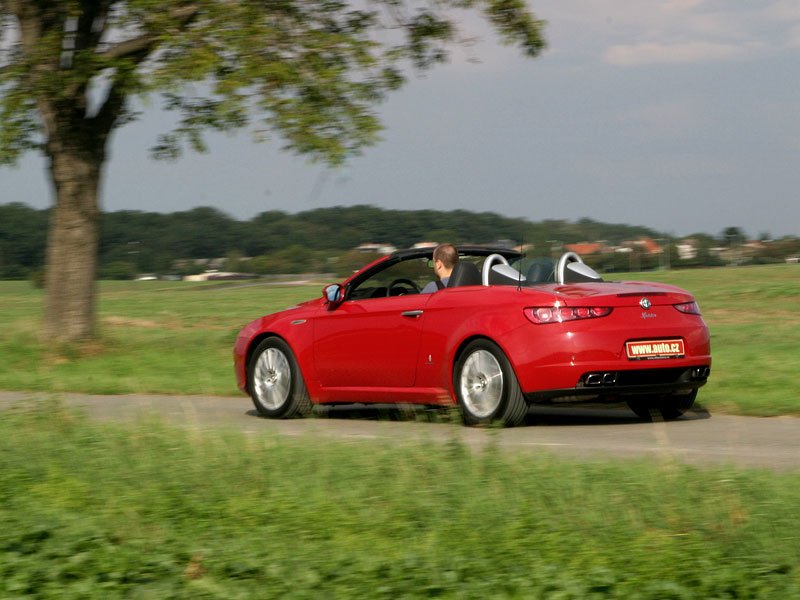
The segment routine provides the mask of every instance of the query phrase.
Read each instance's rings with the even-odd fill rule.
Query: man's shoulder
[[[438,281],[433,281],[428,283],[421,291],[422,294],[428,294],[433,293],[444,287],[440,288],[439,285],[440,282]]]

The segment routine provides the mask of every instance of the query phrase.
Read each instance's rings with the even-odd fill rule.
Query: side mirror
[[[339,284],[331,284],[323,288],[323,296],[329,304],[335,305],[341,303],[344,298],[344,294],[342,286]]]

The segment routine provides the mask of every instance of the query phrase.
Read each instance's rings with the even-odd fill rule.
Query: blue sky
[[[149,158],[148,149],[170,125],[170,118],[150,106],[144,119],[119,130],[113,138],[103,191],[102,208],[171,212],[209,204],[243,220],[265,210],[297,211],[337,205],[369,204],[386,208],[488,211],[531,220],[592,218],[599,221],[643,225],[677,236],[700,231],[718,235],[726,226],[740,226],[748,235],[800,235],[800,83],[800,4],[797,0],[751,1],[715,0],[592,0],[539,0],[529,3],[539,17],[547,20],[548,49],[538,60],[523,59],[516,50],[496,45],[491,34],[474,15],[464,15],[465,33],[483,38],[472,48],[457,48],[451,63],[419,77],[377,109],[386,127],[382,142],[335,172],[281,152],[279,139],[256,145],[245,131],[235,136],[209,136],[209,154],[186,154],[178,163],[160,163]],[[0,202],[20,201],[42,208],[51,202],[42,159],[30,154],[14,169],[0,169]]]

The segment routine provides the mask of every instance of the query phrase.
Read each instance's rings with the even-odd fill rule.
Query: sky
[[[677,237],[699,232],[718,235],[727,227],[740,227],[749,237],[800,235],[800,83],[800,3],[796,0],[591,0],[530,0],[529,5],[538,17],[546,20],[547,50],[537,59],[524,58],[517,49],[498,45],[491,31],[472,13],[460,20],[466,33],[482,39],[472,48],[456,48],[452,61],[422,75],[411,73],[409,84],[376,108],[385,126],[382,141],[335,171],[282,151],[279,139],[255,144],[248,133],[208,136],[208,154],[187,153],[175,164],[152,160],[148,151],[172,120],[154,105],[146,108],[144,118],[114,133],[102,193],[102,209],[174,212],[201,206],[215,207],[238,219],[248,219],[265,210],[296,212],[322,207],[367,204],[389,209],[425,209],[486,211],[533,220],[590,218],[601,222],[640,225]],[[41,209],[52,203],[43,158],[28,154],[15,169],[0,169],[0,203],[19,201]]]

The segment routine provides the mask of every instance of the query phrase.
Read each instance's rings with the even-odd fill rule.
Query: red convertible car
[[[604,281],[574,253],[566,253],[556,262],[550,259],[526,259],[516,251],[478,247],[459,247],[459,260],[445,288],[428,295],[419,292],[432,278],[430,248],[397,251],[364,267],[342,283],[325,286],[321,297],[252,321],[239,334],[233,351],[238,386],[251,396],[258,411],[267,417],[286,418],[307,414],[314,404],[403,403],[446,406],[458,404],[466,424],[500,423],[513,426],[522,422],[531,403],[624,402],[641,418],[677,418],[693,405],[698,389],[708,381],[711,363],[709,332],[693,296],[680,288],[658,283]]]

